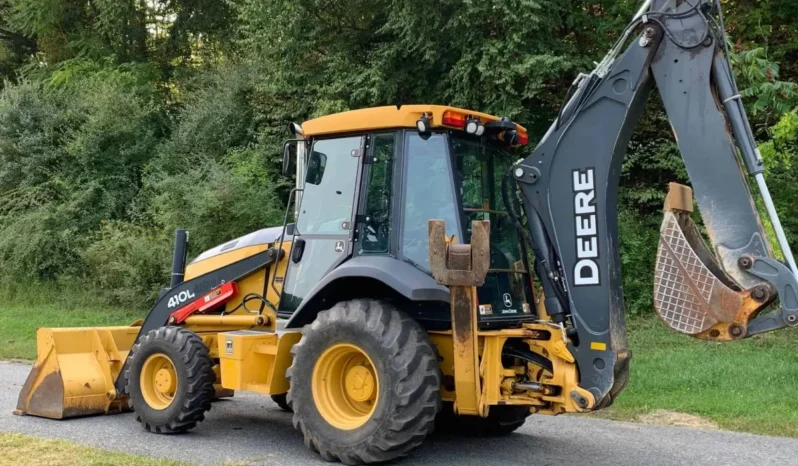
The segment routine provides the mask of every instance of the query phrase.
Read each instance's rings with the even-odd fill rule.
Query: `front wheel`
[[[215,394],[213,364],[207,347],[199,336],[188,330],[178,327],[162,327],[153,330],[141,337],[136,345],[132,348],[127,376],[127,391],[136,414],[136,418],[146,430],[157,433],[178,433],[187,431],[203,420],[205,412],[209,410]]]
[[[383,462],[405,456],[415,449],[434,428],[436,415],[441,408],[440,391],[441,376],[435,351],[425,332],[413,319],[387,303],[371,300],[356,300],[341,303],[319,314],[314,322],[304,328],[302,340],[293,348],[293,363],[287,372],[290,379],[289,403],[294,411],[294,425],[303,435],[307,446],[328,461],[340,461],[346,464],[357,464]]]

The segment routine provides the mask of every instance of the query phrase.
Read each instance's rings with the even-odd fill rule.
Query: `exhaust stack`
[[[170,283],[170,289],[175,287],[183,282],[187,257],[189,232],[183,229],[177,229],[175,233],[175,242]]]

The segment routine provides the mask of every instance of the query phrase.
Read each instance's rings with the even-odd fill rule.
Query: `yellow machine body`
[[[430,339],[437,348],[445,381],[441,390],[443,400],[453,402],[457,413],[487,417],[490,405],[528,405],[531,411],[552,414],[589,410],[593,406],[577,406],[569,394],[577,388],[578,375],[573,358],[566,348],[563,330],[553,326],[527,324],[520,328],[487,331],[470,326],[468,342],[453,338],[453,331],[430,332]],[[202,255],[184,268],[184,280],[192,280],[271,249],[282,248],[282,254],[277,262],[250,273],[236,282],[239,291],[224,307],[224,313],[193,314],[181,324],[201,337],[216,362],[216,396],[229,396],[237,389],[272,395],[284,394],[290,389],[285,374],[292,361],[291,349],[301,338],[301,331],[278,331],[275,309],[279,302],[291,250],[291,241],[257,244],[236,248],[233,240],[207,256]],[[37,360],[20,394],[16,413],[59,419],[79,416],[117,412],[127,407],[127,399],[116,392],[114,384],[137,337],[139,325],[127,327],[39,329],[37,335]],[[476,115],[487,121],[498,120],[493,116],[444,106],[404,106],[366,109],[318,118],[302,124],[306,136],[326,135],[378,128],[413,127],[420,115],[429,115],[434,127],[445,127],[448,112]],[[530,350],[553,362],[553,373],[519,360],[517,366],[505,367],[502,362],[502,347],[508,339],[522,340]],[[516,389],[514,383],[532,372],[543,388],[537,393]],[[461,290],[471,295],[466,312],[476,320],[475,283]],[[269,305],[258,299],[248,303],[243,300],[252,293],[264,297]],[[517,125],[517,130],[526,136],[526,128]],[[545,319],[545,311],[539,306],[538,313]]]
[[[291,250],[291,241],[284,241],[282,245],[284,256],[278,263],[273,266],[257,271],[238,282],[239,292],[237,297],[226,304],[225,312],[231,312],[241,304],[241,298],[250,293],[262,294],[273,306],[277,306],[287,268],[287,257]],[[261,253],[272,247],[277,247],[281,244],[266,243],[229,251],[204,260],[193,262],[187,265],[185,272],[185,280],[190,280],[251,256]],[[237,313],[248,313],[242,306]]]
[[[289,386],[285,376],[287,370],[291,363],[291,347],[301,339],[301,331],[282,331],[278,332],[251,330],[240,330],[218,334],[217,347],[220,363],[222,387],[226,389],[251,391],[271,395],[287,393]]]
[[[445,379],[452,382],[441,387],[441,396],[444,401],[455,402],[458,413],[484,416],[488,414],[490,406],[503,405],[526,405],[534,413],[554,415],[569,412],[580,412],[588,410],[577,405],[572,397],[567,395],[573,390],[583,390],[578,387],[578,375],[573,357],[567,349],[558,330],[541,324],[525,324],[522,328],[512,329],[477,331],[478,383],[474,383],[474,379],[463,377],[455,371],[456,359],[461,358],[466,362],[464,357],[456,354],[451,331],[430,332],[430,339],[438,351],[441,370]],[[521,339],[534,352],[552,361],[553,368],[551,372],[533,364],[523,364],[507,367],[502,363],[502,348],[509,339]],[[513,384],[525,374],[531,374],[542,387],[541,393],[533,393],[515,390]],[[474,406],[474,412],[466,412],[463,405]],[[593,397],[586,390],[582,395]]]

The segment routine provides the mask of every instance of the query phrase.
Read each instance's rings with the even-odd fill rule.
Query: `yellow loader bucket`
[[[114,384],[141,327],[129,327],[65,328],[42,328],[37,331],[37,359],[20,393],[15,413],[59,419],[121,411],[127,407],[127,399],[118,399]]]

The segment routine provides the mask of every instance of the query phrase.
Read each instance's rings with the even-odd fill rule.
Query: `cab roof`
[[[436,105],[404,105],[400,106],[391,106],[377,107],[348,111],[321,117],[306,121],[301,125],[304,135],[308,137],[351,132],[398,128],[416,128],[416,123],[423,114],[427,114],[431,121],[432,128],[445,127],[445,128],[462,129],[454,126],[443,124],[444,113],[450,112],[466,116],[479,118],[483,123],[500,120],[499,117],[475,111],[448,106]],[[516,124],[517,131],[526,135],[526,128]]]

